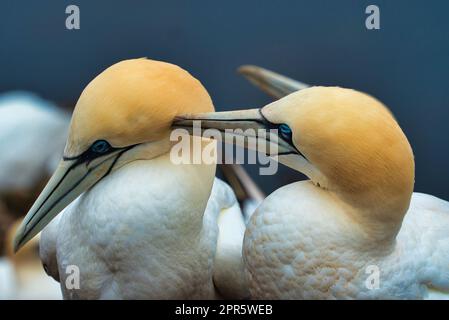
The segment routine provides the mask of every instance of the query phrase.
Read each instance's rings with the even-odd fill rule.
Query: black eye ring
[[[91,151],[98,154],[103,154],[109,151],[111,148],[110,144],[107,141],[103,140],[98,140],[94,142],[91,147]]]
[[[292,131],[290,127],[286,124],[280,124],[278,127],[280,134],[282,138],[289,142],[292,142]]]

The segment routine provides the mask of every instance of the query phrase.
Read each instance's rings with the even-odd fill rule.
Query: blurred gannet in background
[[[253,180],[241,165],[229,163],[220,165],[221,170],[227,183],[231,186],[240,204],[246,225],[252,215],[265,198],[265,194],[263,192]]]
[[[5,257],[0,256],[0,300],[5,300],[14,299],[16,291],[15,290],[15,278],[14,267],[10,260]]]
[[[69,117],[62,111],[58,110],[56,106],[30,93],[24,92],[11,92],[0,96],[0,206],[3,206],[0,210],[0,254],[3,249],[3,239],[6,233],[5,231],[12,221],[25,214],[44,186],[48,178],[55,169],[63,150],[69,121]]]
[[[241,249],[245,225],[233,191],[222,181],[215,179],[215,164],[176,165],[171,162],[169,152],[173,142],[169,141],[170,126],[173,119],[178,113],[214,111],[212,101],[201,83],[184,70],[172,64],[144,59],[121,61],[102,72],[85,88],[78,101],[73,114],[63,159],[45,188],[27,215],[15,238],[15,249],[19,248],[41,230],[60,212],[69,205],[42,233],[40,252],[46,271],[60,282],[64,298],[191,299],[225,297],[242,298],[247,296],[241,257]],[[68,289],[65,284],[68,276],[67,267],[74,265],[80,269],[80,289]],[[199,140],[204,147],[214,143],[209,140]],[[232,230],[226,230],[229,220],[233,221]]]
[[[39,255],[39,237],[36,237],[26,244],[19,253],[14,254],[13,249],[13,240],[14,234],[22,219],[18,219],[9,229],[6,238],[6,256],[0,258],[0,299],[20,299],[47,300],[62,299],[59,283],[48,277],[42,270],[42,264]]]
[[[354,90],[332,87],[311,87],[291,94],[260,109],[187,115],[178,118],[173,126],[191,128],[193,120],[201,120],[203,128],[232,129],[252,128],[264,130],[278,128],[278,133],[269,135],[265,142],[278,145],[277,161],[305,174],[310,180],[293,183],[280,188],[267,197],[251,218],[245,233],[243,258],[252,298],[261,299],[396,299],[449,298],[449,203],[430,195],[413,193],[414,177],[414,162],[412,150],[406,137],[388,109],[376,99]],[[262,80],[265,84],[271,82],[269,77]],[[248,131],[247,139],[255,139]]]

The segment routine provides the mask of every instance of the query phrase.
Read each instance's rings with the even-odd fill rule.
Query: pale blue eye
[[[107,141],[103,140],[99,140],[95,142],[94,142],[92,146],[91,145],[91,150],[96,153],[102,154],[108,151],[111,147],[109,143]]]
[[[290,127],[286,124],[280,124],[279,126],[279,130],[281,134],[282,137],[288,141],[290,141],[292,138],[292,131]]]

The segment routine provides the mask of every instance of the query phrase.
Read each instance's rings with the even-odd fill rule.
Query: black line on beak
[[[232,122],[255,122],[260,124],[264,126],[265,130],[269,130],[274,129],[278,130],[279,124],[273,123],[266,119],[261,110],[262,109],[257,109],[262,119],[253,118],[241,119],[207,119],[201,118],[191,119],[187,119],[180,117],[174,118],[179,120],[206,121],[227,122],[231,121]],[[301,155],[307,161],[309,161],[293,144],[288,141],[285,141],[292,147],[293,147],[297,154]],[[278,153],[277,156],[284,155],[295,154],[295,152],[292,151],[288,152]],[[202,128],[209,129],[214,129],[219,131],[225,134],[224,129],[213,128],[206,126]],[[185,126],[174,124],[173,123],[172,127],[183,127]],[[266,137],[267,142],[271,143],[270,135]],[[253,138],[259,138],[256,132],[256,136]],[[266,153],[265,154],[267,156],[271,156]],[[281,137],[278,138],[282,139]]]
[[[78,158],[84,161],[77,161],[71,165],[60,180],[38,208],[33,214],[24,227],[27,228],[29,223],[30,223],[37,213],[53,194],[67,176],[71,170],[77,166],[82,164],[87,161],[89,162],[94,159],[82,159],[79,155],[78,157],[74,157],[74,159]],[[109,159],[106,159],[92,168],[88,169],[85,175],[80,179],[66,192],[55,201],[52,206],[50,206],[42,216],[35,224],[37,225],[45,215],[47,213],[69,193],[75,189],[91,172],[103,163]],[[110,173],[120,157],[127,151],[137,146],[137,144],[125,148],[120,152],[117,155],[105,174],[99,179],[97,181],[94,185],[97,183]],[[27,230],[22,237],[23,240],[28,235],[31,230]],[[18,244],[20,245],[22,241]]]

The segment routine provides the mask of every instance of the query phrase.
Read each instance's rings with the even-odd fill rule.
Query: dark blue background
[[[209,91],[218,110],[242,107],[262,106],[271,100],[234,73],[237,66],[249,63],[263,66],[311,84],[346,86],[370,93],[386,103],[392,110],[413,146],[416,159],[416,190],[449,199],[449,88],[449,1],[323,1],[86,1],[31,1],[3,0],[0,5],[0,91],[19,89],[31,90],[67,106],[73,106],[82,89],[94,76],[110,65],[122,59],[145,56],[178,64],[200,79]],[[267,192],[300,176],[289,169],[282,167],[281,174],[273,177],[255,177]],[[370,4],[379,5],[381,13],[381,31],[368,31],[365,27],[365,7]],[[65,30],[65,7],[70,4],[78,4],[81,12],[81,29],[76,31]],[[250,170],[255,173],[256,167],[251,165]]]

